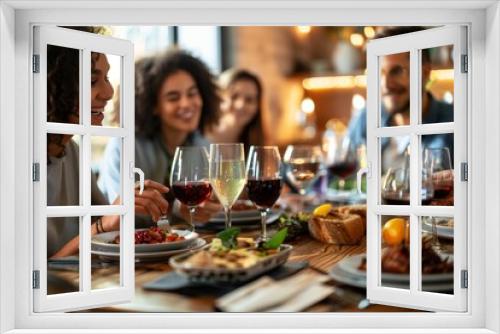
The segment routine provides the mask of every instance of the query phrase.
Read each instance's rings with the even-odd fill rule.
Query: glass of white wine
[[[223,207],[225,212],[225,225],[226,229],[231,227],[231,208],[240,195],[246,183],[245,161],[244,152],[244,145],[241,143],[233,144],[211,144],[209,156],[209,180],[216,195]]]

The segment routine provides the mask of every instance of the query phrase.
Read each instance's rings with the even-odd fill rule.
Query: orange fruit
[[[406,233],[406,227],[407,223],[406,219],[400,218],[394,218],[387,221],[384,225],[382,231],[382,237],[386,244],[391,245],[398,245],[402,243],[405,239]]]

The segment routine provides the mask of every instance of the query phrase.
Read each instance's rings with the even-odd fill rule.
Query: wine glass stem
[[[190,222],[189,222],[193,232],[195,229],[193,218],[194,212],[195,214],[196,207],[192,206],[194,207],[189,207],[189,210]]]
[[[266,239],[267,241],[267,209],[262,209],[260,210],[261,218],[261,239],[265,241]]]
[[[231,207],[224,207],[225,215],[225,227],[226,229],[231,228]]]
[[[344,191],[345,187],[345,179],[341,178],[340,180],[339,178],[339,190]]]

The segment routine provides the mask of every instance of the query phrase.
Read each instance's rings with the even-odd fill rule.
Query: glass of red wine
[[[450,152],[447,147],[443,147],[439,148],[424,148],[424,165],[430,166],[433,181],[434,193],[434,199],[440,199],[447,198],[453,191],[453,172]]]
[[[338,184],[339,186],[339,191],[344,191],[345,187],[345,180],[355,172],[358,166],[358,156],[357,149],[348,136],[344,136],[341,142],[335,147],[334,154],[327,154],[327,157],[331,157],[327,162],[328,170],[330,174],[336,176],[339,180]]]
[[[257,206],[261,214],[261,235],[260,239],[264,241],[268,239],[266,227],[267,221],[267,214],[269,210],[279,198],[282,186],[282,180],[280,176],[280,171],[281,159],[277,146],[251,146],[249,152],[246,168],[247,182],[246,186],[249,199]]]
[[[212,193],[212,188],[209,179],[209,168],[208,153],[205,147],[194,147],[177,147],[174,156],[170,177],[170,185],[174,195],[180,202],[188,207],[190,216],[190,224],[193,231],[194,229],[193,215],[197,206],[209,199]]]

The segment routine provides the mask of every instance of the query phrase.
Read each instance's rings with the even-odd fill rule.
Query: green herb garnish
[[[273,235],[270,239],[265,242],[262,246],[265,249],[275,249],[279,248],[286,238],[288,229],[287,228],[283,228]]]
[[[223,246],[227,248],[232,249],[237,247],[237,239],[236,239],[240,232],[240,228],[234,227],[232,228],[226,229],[220,232],[216,235],[221,241]]]

